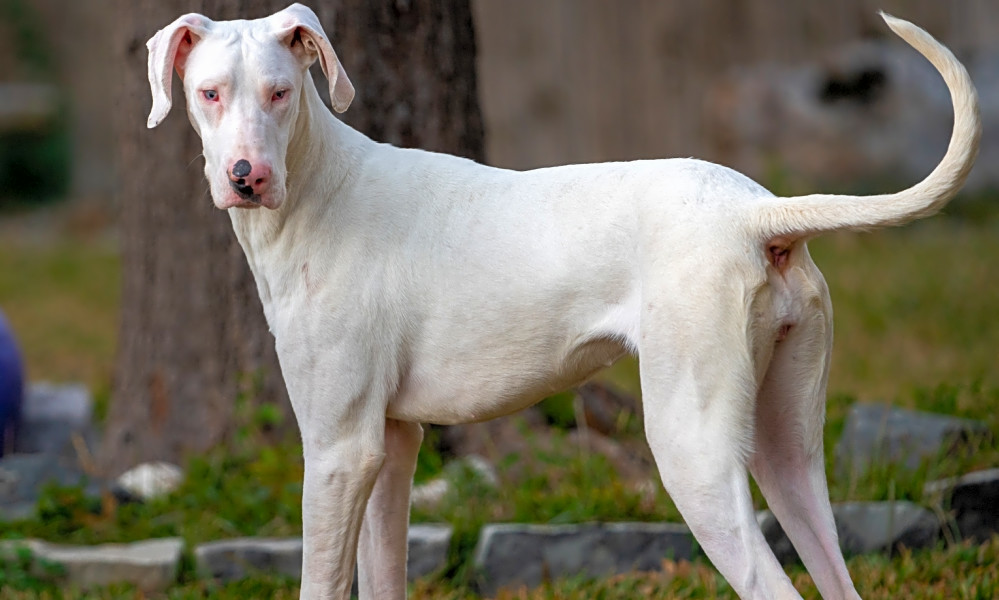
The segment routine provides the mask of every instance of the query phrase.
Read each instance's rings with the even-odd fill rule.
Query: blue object
[[[12,332],[1,311],[0,314],[0,456],[13,447],[14,436],[19,425],[23,400],[24,382],[24,373],[22,359]]]

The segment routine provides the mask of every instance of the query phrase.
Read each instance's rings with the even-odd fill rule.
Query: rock
[[[470,477],[475,479],[479,483],[490,489],[495,489],[499,484],[499,477],[493,465],[483,457],[475,455],[470,455],[453,460],[446,465],[441,476],[420,485],[414,485],[411,495],[411,505],[418,508],[428,509],[439,505],[455,487],[455,483]]]
[[[0,522],[27,518],[34,515],[35,507],[43,487],[48,483],[66,487],[71,486],[84,485],[86,495],[99,496],[102,489],[102,481],[86,475],[75,460],[63,457],[43,454],[15,454],[3,457],[0,461]]]
[[[857,403],[851,407],[842,435],[836,446],[836,459],[837,469],[845,473],[851,469],[856,473],[865,472],[874,462],[899,463],[910,469],[916,469],[923,460],[936,458],[943,452],[953,451],[956,447],[972,438],[989,435],[989,428],[981,422],[924,412],[914,411],[882,405]]]
[[[235,538],[198,545],[194,550],[196,570],[200,577],[213,578],[223,581],[237,580],[258,572],[300,578],[302,566],[302,538]],[[452,531],[450,526],[419,524],[409,527],[408,574],[410,580],[432,573],[443,567],[446,562]]]
[[[854,502],[837,504],[833,508],[840,540],[840,546],[845,554],[860,554],[903,546],[912,549],[924,548],[933,545],[939,537],[940,525],[938,520],[932,512],[911,502],[899,501],[897,502]]]
[[[449,480],[443,477],[439,477],[422,484],[414,485],[411,492],[411,507],[423,509],[431,509],[439,505],[447,496],[451,491],[453,487]]]
[[[952,518],[960,538],[983,541],[999,532],[999,468],[969,473],[960,477],[930,482],[925,486],[924,493],[936,507]]]
[[[302,538],[235,538],[197,545],[194,551],[196,570],[200,577],[213,578],[225,581],[241,579],[256,572],[262,572],[297,578],[301,577],[302,559]]]
[[[62,573],[59,578],[70,587],[90,588],[118,583],[131,584],[147,592],[162,591],[176,582],[184,540],[177,538],[164,538],[127,544],[108,544],[92,546],[68,546],[53,544],[37,540],[0,541],[0,554],[7,553],[20,546],[25,546],[31,551],[33,559],[32,572],[41,578],[48,575],[44,563],[60,565]]]
[[[904,547],[914,549],[932,546],[939,538],[940,524],[933,512],[907,501],[892,502],[856,502],[833,504],[833,510],[841,551],[848,556]],[[764,535],[781,564],[790,564],[800,562],[800,558],[771,511],[761,511],[757,517]]]
[[[159,497],[168,495],[177,489],[182,483],[184,479],[184,471],[178,466],[164,462],[153,462],[149,463],[143,463],[125,472],[115,480],[115,485],[130,496],[139,500],[146,501]]]
[[[22,413],[22,424],[15,448],[17,453],[39,453],[58,454],[75,457],[77,453],[72,442],[74,435],[91,447],[95,436],[92,420],[92,400],[88,390],[83,384],[71,384],[59,385],[43,382],[30,384],[26,391]]]
[[[415,524],[410,526],[408,541],[407,575],[410,580],[425,576],[440,570],[446,563],[453,531],[450,526],[429,524]]]
[[[785,533],[776,518],[771,511],[767,510],[757,512],[757,521],[768,544],[780,563],[784,565],[789,565],[799,563],[800,559],[790,540]]]
[[[444,470],[446,476],[453,479],[457,477],[462,477],[466,473],[470,473],[482,483],[488,487],[494,489],[499,486],[499,476],[491,462],[482,456],[471,454],[472,455],[463,456],[449,463]]]
[[[494,595],[500,588],[533,587],[549,579],[571,576],[599,577],[636,570],[660,570],[664,559],[690,559],[694,552],[694,539],[685,525],[666,523],[612,523],[606,524],[556,525],[506,524],[487,525],[482,530],[475,553],[475,566],[481,574],[480,589],[485,596]]]

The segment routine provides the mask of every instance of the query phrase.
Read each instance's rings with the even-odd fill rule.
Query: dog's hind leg
[[[361,600],[406,600],[407,535],[410,507],[410,492],[423,433],[421,425],[389,419],[386,423],[385,436],[385,459],[370,496],[361,529],[358,554],[359,590]]]
[[[756,406],[756,439],[755,450],[749,461],[751,471],[772,510],[802,558],[823,598],[859,600],[839,548],[826,482],[823,446],[823,429],[828,359],[831,348],[832,322],[828,295],[817,296],[809,310],[809,316],[790,330],[786,338],[777,345],[759,393]]]
[[[766,542],[756,520],[751,498],[746,462],[753,441],[755,378],[751,365],[746,330],[726,306],[706,309],[702,302],[695,313],[690,307],[672,306],[666,314],[688,316],[683,323],[662,321],[651,309],[643,313],[642,337],[639,346],[646,433],[664,484],[703,550],[742,599],[801,599]]]

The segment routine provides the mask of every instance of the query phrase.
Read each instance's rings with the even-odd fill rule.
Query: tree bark
[[[484,161],[483,123],[477,94],[475,37],[469,0],[417,0],[395,1],[341,0],[324,5],[318,13],[325,24],[333,24],[332,41],[357,92],[354,104],[344,115],[345,122],[377,140],[405,147],[414,147],[460,155],[480,162]],[[340,8],[335,11],[328,7],[334,4]]]
[[[102,454],[104,469],[110,475],[147,460],[181,461],[185,455],[224,442],[231,431],[237,399],[242,394],[250,403],[273,402],[290,416],[284,387],[253,280],[226,214],[213,208],[203,176],[200,141],[186,119],[179,83],[175,78],[173,111],[155,131],[145,130],[145,119],[151,102],[146,77],[146,39],[185,12],[198,12],[216,20],[261,17],[284,8],[288,0],[117,0],[118,25],[115,51],[121,85],[115,97],[123,268],[122,312],[115,377]],[[474,33],[469,0],[341,1],[313,5],[358,92],[344,120],[379,141],[454,153],[479,160],[483,159],[483,126],[476,94]]]

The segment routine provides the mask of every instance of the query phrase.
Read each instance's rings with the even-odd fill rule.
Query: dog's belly
[[[579,383],[623,356],[628,350],[614,339],[600,338],[586,341],[573,347],[558,360],[553,360],[551,353],[538,352],[539,348],[513,348],[502,357],[495,355],[496,348],[484,347],[478,355],[456,353],[434,361],[433,365],[417,365],[402,381],[398,392],[388,406],[386,416],[399,420],[447,425],[482,421],[516,412],[560,391]]]

